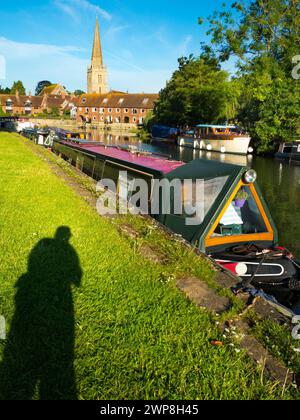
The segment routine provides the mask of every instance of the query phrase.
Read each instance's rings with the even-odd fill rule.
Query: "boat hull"
[[[300,164],[300,153],[289,154],[289,153],[278,152],[275,156],[278,160],[282,160],[291,162],[296,164]]]
[[[257,255],[252,255],[255,253],[244,254],[240,254],[230,251],[211,255],[220,265],[237,275],[245,282],[249,282],[249,286],[253,286],[258,289],[262,289],[266,291],[271,291],[275,290],[300,292],[300,274],[299,261],[295,260],[291,254],[286,250],[279,252],[277,247],[269,250],[264,250],[265,253],[257,252]],[[241,273],[238,272],[241,266],[246,270]]]
[[[157,137],[153,137],[152,136],[151,141],[159,143],[163,143],[177,145],[177,139],[175,138],[163,138]]]
[[[216,152],[223,153],[237,154],[246,155],[252,152],[249,148],[251,137],[235,137],[231,139],[202,139],[185,136],[180,136],[178,140],[178,145],[182,147],[190,147],[194,149],[204,150]]]

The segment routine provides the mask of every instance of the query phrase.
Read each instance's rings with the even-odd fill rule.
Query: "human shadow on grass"
[[[77,393],[74,372],[74,309],[71,285],[80,286],[82,274],[79,259],[76,252],[69,242],[72,233],[68,227],[59,227],[54,238],[45,238],[38,242],[31,252],[28,261],[28,272],[20,277],[16,283],[15,306],[15,311],[6,343],[3,360],[0,366],[0,400],[25,400],[36,399],[49,400],[66,399],[73,400],[77,399]]]

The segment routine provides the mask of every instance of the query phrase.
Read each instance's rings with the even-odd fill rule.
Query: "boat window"
[[[105,162],[106,161],[100,160],[102,159],[97,158],[95,162],[93,178],[97,181],[101,180],[102,178],[103,170]]]
[[[192,189],[192,195],[189,193],[187,185],[183,184],[182,191],[183,210],[182,213],[183,217],[192,217],[192,210],[197,207],[202,209],[204,218],[206,216],[216,201],[218,197],[225,185],[229,177],[225,176],[223,177],[218,177],[204,180],[202,184],[200,181],[197,185],[196,180],[193,180]],[[197,198],[199,199],[200,196],[200,202],[196,202]],[[197,187],[202,190],[197,191]],[[204,183],[204,189],[202,188]]]
[[[239,235],[263,233],[269,232],[267,228],[262,215],[254,198],[251,190],[249,186],[242,186],[222,217],[212,237],[219,237]]]
[[[82,170],[85,174],[91,177],[93,177],[94,173],[95,161],[95,157],[90,156],[86,155],[84,155],[84,160]]]
[[[150,174],[144,173],[130,169],[125,166],[116,164],[110,162],[106,162],[102,179],[109,179],[114,181],[115,185],[117,185],[119,191],[121,186],[127,186],[129,192],[126,198],[128,201],[132,195],[139,190],[136,184],[135,180],[140,179],[144,180],[147,182],[149,194],[150,195],[152,190],[151,181],[153,177]],[[120,172],[127,172],[127,178],[121,175]]]
[[[107,162],[106,161],[103,175],[103,179],[109,179],[113,181],[114,181],[115,185],[117,185],[119,177],[119,168],[113,164]]]

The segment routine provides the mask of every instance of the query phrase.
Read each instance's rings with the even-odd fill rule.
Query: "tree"
[[[0,117],[4,117],[8,115],[3,111],[3,110],[2,106],[0,106]]]
[[[18,91],[20,95],[26,95],[26,91],[24,86],[22,82],[23,81],[18,81],[13,83],[10,93],[13,94],[14,94]]]
[[[75,90],[74,95],[76,96],[80,96],[85,94],[86,93],[82,90],[79,89]]]
[[[0,94],[9,94],[11,93],[11,89],[7,87],[6,88],[2,88],[0,85]]]
[[[35,95],[38,96],[40,95],[44,88],[49,86],[53,84],[49,81],[45,80],[38,82],[35,90]]]
[[[51,116],[56,117],[60,116],[60,113],[58,107],[51,107],[51,113],[50,111]]]
[[[235,99],[235,94],[231,87],[227,72],[221,70],[213,56],[203,56],[196,58],[192,56],[187,57],[183,57],[178,60],[179,65],[179,69],[175,71],[171,79],[160,93],[160,98],[155,108],[155,118],[157,122],[169,125],[182,125],[186,124],[193,125],[199,123],[214,123],[223,122],[234,117],[235,113],[234,105]]]
[[[248,130],[256,142],[258,150],[262,152],[276,148],[277,142],[292,140],[299,133],[300,123],[300,82],[293,79],[292,74],[294,65],[292,57],[299,55],[300,35],[300,7],[299,0],[253,0],[249,3],[237,2],[233,3],[231,11],[224,10],[217,12],[209,19],[210,29],[208,33],[211,37],[211,45],[205,45],[206,50],[212,51],[219,62],[226,62],[234,56],[237,60],[237,67],[238,71],[236,81],[240,87],[239,107],[237,117]]]

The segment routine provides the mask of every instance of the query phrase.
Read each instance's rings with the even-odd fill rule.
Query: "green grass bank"
[[[289,391],[283,392],[281,387],[262,378],[261,372],[238,347],[229,344],[222,347],[211,346],[211,340],[223,339],[214,317],[190,303],[176,287],[174,280],[181,273],[189,271],[208,282],[213,282],[213,271],[208,262],[188,253],[181,255],[175,251],[177,244],[168,243],[170,259],[165,265],[144,259],[133,244],[118,232],[118,224],[97,215],[96,211],[70,188],[65,181],[54,174],[47,162],[33,153],[27,141],[16,135],[0,133],[0,315],[6,319],[6,340],[0,340],[0,399],[268,399],[291,398]]]

